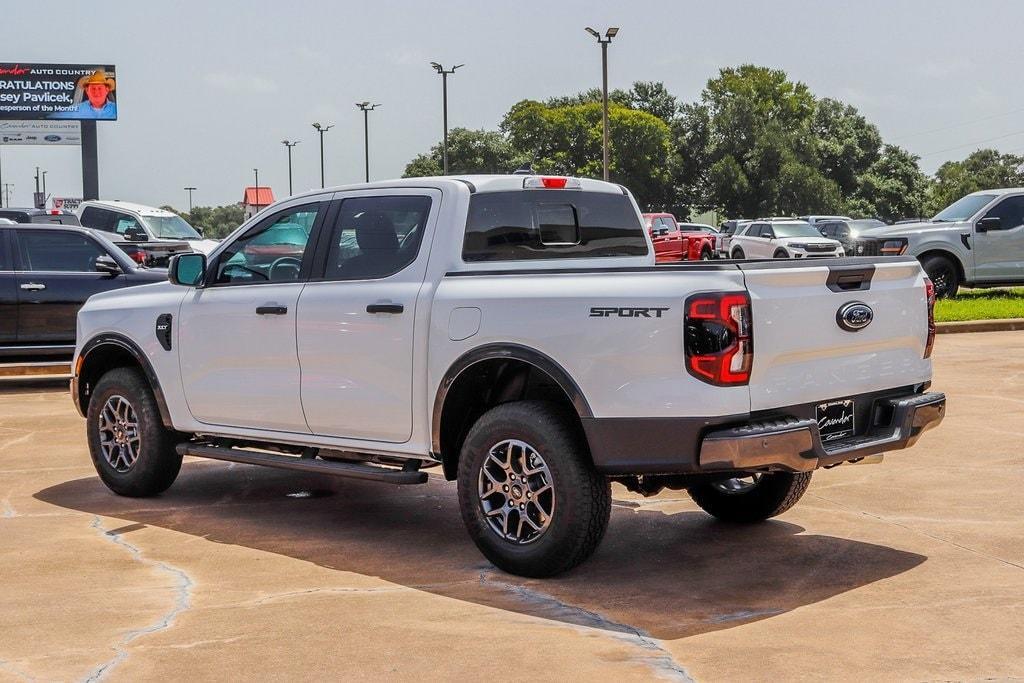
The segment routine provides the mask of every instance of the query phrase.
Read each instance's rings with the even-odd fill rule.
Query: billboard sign
[[[0,145],[81,145],[81,124],[77,121],[0,121]]]
[[[43,119],[87,120],[117,120],[117,115],[115,66],[111,65],[73,64],[48,64],[0,62],[0,119],[38,120]]]
[[[51,201],[53,209],[61,209],[69,211],[76,211],[78,207],[83,200],[80,198],[53,197]]]

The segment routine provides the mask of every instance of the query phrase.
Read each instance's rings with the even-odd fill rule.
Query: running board
[[[71,367],[68,361],[56,361],[54,362],[26,362],[0,363],[0,377],[66,376],[71,375]]]
[[[175,448],[180,455],[208,458],[238,463],[273,467],[308,472],[402,485],[421,484],[427,482],[428,477],[427,472],[390,469],[378,466],[321,460],[315,458],[273,454],[232,448],[186,443],[182,443]]]

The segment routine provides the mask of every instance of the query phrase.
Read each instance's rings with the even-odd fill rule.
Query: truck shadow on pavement
[[[36,499],[65,508],[125,520],[129,534],[134,525],[149,525],[315,563],[323,567],[377,577],[409,588],[527,615],[636,636],[673,639],[729,628],[778,615],[910,570],[925,561],[925,556],[864,542],[804,533],[804,528],[781,520],[745,527],[724,524],[690,508],[670,514],[652,508],[649,502],[617,501],[606,538],[593,558],[572,572],[554,579],[534,580],[508,575],[492,567],[477,551],[463,529],[454,485],[433,476],[426,486],[404,487],[328,478],[240,465],[187,461],[176,483],[163,495],[148,500],[115,497],[94,477],[70,481],[37,492]],[[671,492],[673,498],[684,498],[686,493]]]

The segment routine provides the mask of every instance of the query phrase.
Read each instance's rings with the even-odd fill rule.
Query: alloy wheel
[[[482,511],[490,529],[504,540],[520,545],[531,543],[540,538],[549,527],[555,508],[555,497],[551,471],[539,452],[526,442],[508,438],[491,447],[480,468],[478,479],[478,495]]]
[[[128,472],[137,460],[141,444],[138,420],[134,409],[130,402],[121,395],[114,395],[107,399],[99,415],[99,431],[100,447],[106,462],[118,472]]]

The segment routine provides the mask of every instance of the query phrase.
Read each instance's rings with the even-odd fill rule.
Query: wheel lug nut
[[[509,490],[509,486],[508,485],[504,485],[503,487],[503,491],[506,492],[510,491]]]
[[[517,480],[516,479],[516,477],[513,473],[511,476],[510,474],[510,479],[513,481]]]
[[[520,510],[524,510],[525,508],[525,504],[520,504]]]
[[[532,498],[532,494],[531,492],[527,492],[526,496],[528,499]]]

